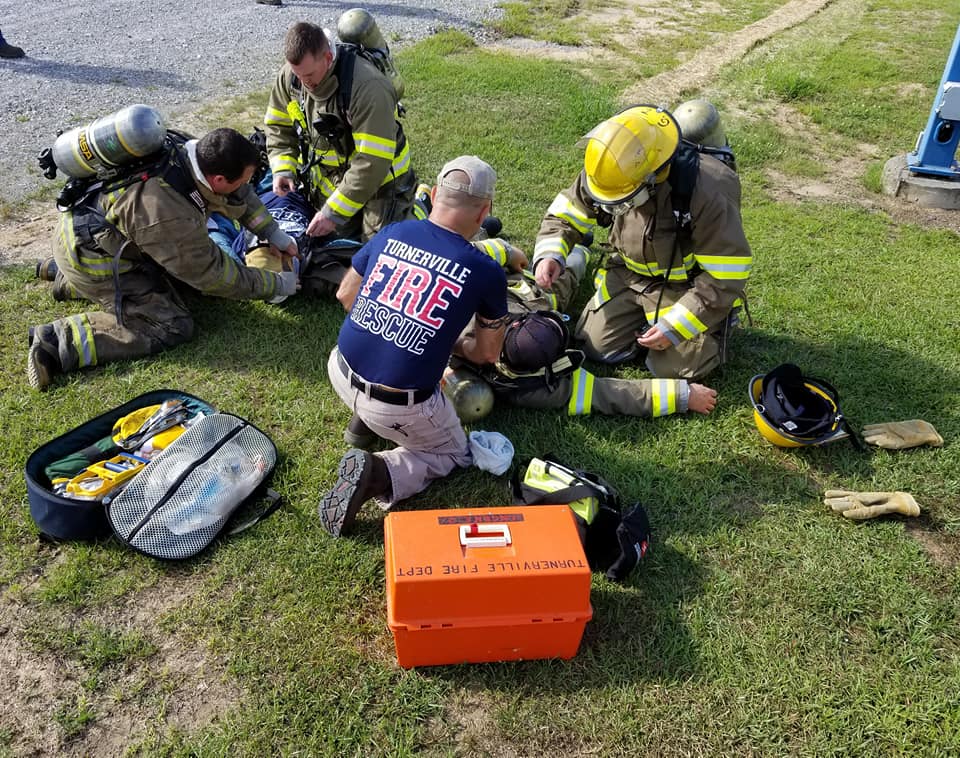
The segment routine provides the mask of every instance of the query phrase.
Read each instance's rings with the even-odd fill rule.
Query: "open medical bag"
[[[168,559],[188,558],[203,549],[220,533],[235,510],[257,492],[269,493],[273,502],[267,510],[230,533],[247,528],[274,511],[280,498],[265,488],[276,462],[277,450],[269,438],[250,423],[231,414],[219,413],[209,404],[189,394],[172,390],[156,390],[139,396],[42,445],[27,459],[25,474],[31,515],[43,534],[54,539],[98,539],[114,533],[124,544],[153,557]],[[104,439],[108,442],[117,422],[140,410],[170,401],[181,405],[194,418],[188,428],[149,461],[120,448],[104,451]],[[136,473],[106,497],[83,500],[64,496],[51,480],[50,469],[60,461],[79,452],[95,459],[99,450],[104,459],[88,466],[87,471],[113,470],[120,473],[135,465]]]

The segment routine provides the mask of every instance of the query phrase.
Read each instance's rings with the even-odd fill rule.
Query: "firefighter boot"
[[[389,496],[392,488],[390,476],[385,462],[379,456],[355,448],[348,451],[341,460],[338,467],[338,478],[334,487],[321,498],[318,508],[318,514],[325,529],[334,537],[338,537],[352,526],[360,509],[365,502],[375,497]]]
[[[30,344],[28,351],[27,366],[27,377],[31,386],[42,391],[51,383],[53,376],[63,371],[59,353],[59,341],[52,324],[46,324],[31,329]]]
[[[51,282],[55,280],[59,269],[53,255],[37,262],[35,270],[35,274],[38,279]]]

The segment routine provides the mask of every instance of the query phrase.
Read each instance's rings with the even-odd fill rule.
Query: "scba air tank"
[[[728,143],[717,108],[709,101],[702,99],[694,99],[682,103],[673,110],[673,115],[680,128],[683,138],[695,143],[717,148],[727,147]]]
[[[345,43],[358,45],[381,53],[385,65],[386,71],[392,82],[398,99],[402,98],[404,90],[404,83],[393,62],[388,45],[380,30],[374,18],[367,10],[360,8],[354,8],[342,13],[337,22],[337,34],[340,40]]]
[[[59,170],[71,177],[78,178],[94,176],[104,169],[108,169],[141,159],[157,151],[163,146],[166,130],[162,117],[158,111],[146,105],[135,104],[83,126],[69,130],[58,137],[52,149],[53,161]]]

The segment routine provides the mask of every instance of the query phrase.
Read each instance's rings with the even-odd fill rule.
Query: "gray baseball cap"
[[[437,177],[437,186],[444,187],[462,192],[474,197],[493,200],[497,175],[491,166],[476,156],[461,156],[450,161],[444,165]],[[469,179],[467,183],[455,181],[447,177],[452,171],[463,171]]]

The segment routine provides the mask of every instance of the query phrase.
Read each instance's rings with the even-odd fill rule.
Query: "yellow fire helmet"
[[[577,145],[585,148],[584,167],[587,191],[598,204],[623,204],[645,188],[652,189],[654,184],[666,178],[670,162],[676,153],[680,140],[680,130],[674,117],[664,109],[649,105],[637,105],[629,108],[602,122],[580,140]]]
[[[828,383],[822,380],[804,376],[795,364],[782,364],[766,374],[755,375],[750,381],[748,390],[753,408],[753,418],[759,432],[766,440],[779,447],[788,448],[818,446],[849,437],[856,447],[860,448],[859,441],[848,425],[839,407],[836,390]]]

